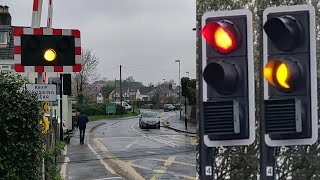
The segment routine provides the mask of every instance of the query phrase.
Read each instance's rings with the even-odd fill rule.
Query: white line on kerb
[[[179,145],[169,141],[167,141],[163,139],[157,138],[159,137],[149,136],[144,134],[140,132],[134,128],[134,125],[138,123],[139,122],[136,122],[131,125],[131,129],[137,134],[152,140],[158,141],[159,142],[170,146],[173,147],[179,146]]]
[[[112,169],[111,168],[103,159],[103,157],[96,152],[89,143],[87,144],[90,149],[99,160],[101,164],[103,164],[105,168],[106,169],[112,173],[112,174],[116,174],[114,170]],[[101,180],[103,179],[99,179],[97,180]]]
[[[64,162],[61,167],[60,173],[61,177],[61,178],[65,180],[66,178],[66,173],[67,163],[71,161],[70,160],[69,157],[65,157]]]

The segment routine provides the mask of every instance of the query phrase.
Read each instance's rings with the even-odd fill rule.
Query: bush
[[[43,136],[40,129],[40,125],[39,121],[41,117],[40,108],[40,104],[34,95],[23,91],[22,86],[27,81],[20,76],[9,74],[0,74],[0,179],[41,179],[41,168],[42,158]]]
[[[75,109],[79,112],[83,112],[89,116],[100,115],[106,115],[106,104],[96,103],[93,103],[89,104],[76,104]],[[116,110],[116,114],[119,115],[120,113],[120,108],[122,108],[122,112],[123,114],[127,114],[127,112],[123,106],[117,105]]]
[[[149,104],[152,104],[152,101],[147,101],[135,100],[137,101],[129,102],[129,103],[132,107],[132,103],[135,107],[136,108],[141,108],[145,107]]]

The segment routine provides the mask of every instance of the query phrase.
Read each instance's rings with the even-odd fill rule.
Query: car
[[[164,106],[164,110],[165,112],[174,110],[175,112],[175,106],[171,104],[165,104]]]
[[[160,129],[160,117],[154,112],[148,111],[144,111],[146,112],[142,112],[139,119],[139,126],[141,129],[150,128],[148,127],[153,127],[157,129]]]

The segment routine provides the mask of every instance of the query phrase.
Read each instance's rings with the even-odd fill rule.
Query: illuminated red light
[[[204,28],[202,30],[202,34],[206,40],[208,44],[212,45],[219,53],[228,53],[236,49],[238,45],[239,41],[239,34],[237,30],[230,21],[219,21],[219,22],[215,22],[206,24]]]

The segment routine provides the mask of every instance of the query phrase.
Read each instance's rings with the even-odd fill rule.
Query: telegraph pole
[[[122,117],[123,114],[122,109],[122,100],[123,102],[122,97],[122,67],[120,64],[120,108],[121,106],[120,111],[120,116]]]
[[[115,92],[114,97],[114,102],[118,101],[117,100],[116,93],[117,95],[117,91],[116,87],[117,89],[116,79],[115,77],[115,90],[114,94]]]

